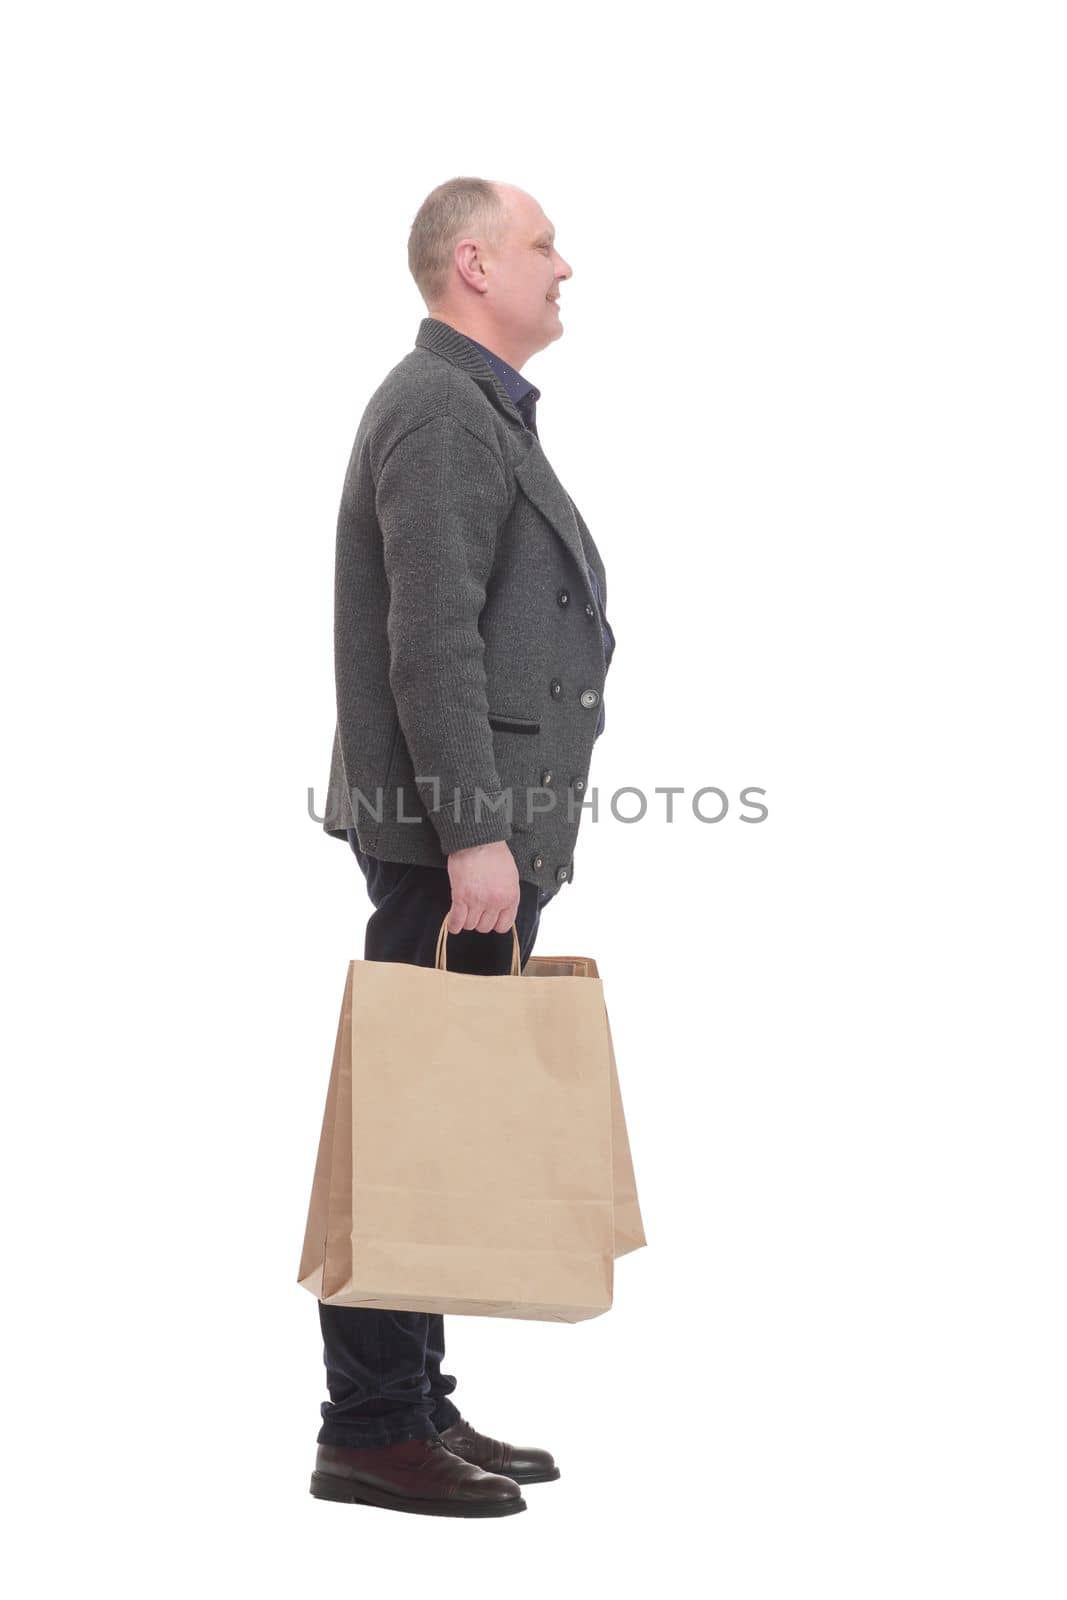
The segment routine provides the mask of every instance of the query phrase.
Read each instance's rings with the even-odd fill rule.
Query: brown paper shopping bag
[[[646,1245],[617,1070],[609,1021],[605,1007],[605,1027],[607,1031],[610,1062],[613,1156],[614,1258]],[[523,970],[526,976],[599,977],[596,960],[590,957],[544,957],[530,956]]]
[[[513,932],[512,972],[504,978],[447,971],[447,916],[441,925],[435,968],[388,962],[352,961],[347,974],[298,1277],[302,1286],[329,1304],[571,1321],[599,1315],[612,1305],[614,1256],[644,1244],[601,980],[593,963],[554,969],[531,960],[520,976],[517,934]]]

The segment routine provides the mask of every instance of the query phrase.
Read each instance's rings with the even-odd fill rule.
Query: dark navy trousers
[[[318,1443],[370,1447],[437,1435],[461,1415],[451,1398],[457,1379],[441,1370],[446,1348],[443,1315],[329,1305],[318,1302],[329,1402],[322,1402]],[[387,861],[365,855],[352,829],[347,836],[365,877],[373,908],[365,933],[365,959],[433,966],[440,926],[452,903],[447,868]],[[506,934],[466,931],[448,935],[446,958],[450,970],[486,975],[506,975],[510,969],[513,941],[510,928]],[[515,917],[523,965],[536,942],[541,910],[555,893],[520,880],[520,903]]]

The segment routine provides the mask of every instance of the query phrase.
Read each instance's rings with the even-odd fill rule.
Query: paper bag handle
[[[448,921],[449,913],[443,918],[437,941],[435,957],[435,969],[447,971],[447,951]],[[516,926],[513,922],[511,930],[513,937],[513,943],[510,976],[520,976],[520,944]]]

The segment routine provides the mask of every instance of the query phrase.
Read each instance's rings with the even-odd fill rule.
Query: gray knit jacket
[[[463,336],[439,319],[422,319],[414,348],[387,375],[365,408],[350,456],[337,525],[334,630],[337,714],[324,826],[335,837],[354,825],[362,850],[385,859],[440,865],[456,850],[497,840],[508,841],[521,878],[552,890],[573,879],[573,850],[588,794],[589,766],[606,672],[601,617],[586,569],[591,564],[606,607],[606,572],[593,536],[494,373]]]

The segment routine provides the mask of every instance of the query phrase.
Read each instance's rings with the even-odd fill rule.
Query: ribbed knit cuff
[[[487,802],[497,800],[504,790],[459,797],[458,804],[454,797],[429,815],[445,855],[473,846],[508,840],[512,835],[511,823],[504,806],[494,811]]]

